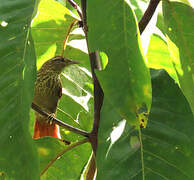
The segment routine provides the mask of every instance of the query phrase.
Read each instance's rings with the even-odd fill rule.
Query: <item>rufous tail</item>
[[[61,139],[60,130],[59,126],[58,125],[53,123],[54,124],[49,124],[47,120],[48,119],[42,119],[44,118],[39,119],[39,117],[36,117],[36,119],[34,127],[34,131],[33,138],[36,139],[46,136],[49,136],[54,137],[60,139]]]

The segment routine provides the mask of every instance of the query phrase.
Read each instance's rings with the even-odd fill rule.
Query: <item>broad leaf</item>
[[[139,37],[139,32],[138,32],[136,19],[133,11],[125,1],[107,1],[98,0],[100,1],[88,1],[88,23],[89,31],[88,29],[89,48],[91,52],[96,51],[103,52],[108,57],[108,64],[104,70],[97,73],[105,95],[112,105],[113,108],[124,118],[131,124],[139,124],[138,120],[136,116],[139,112],[139,110],[145,107],[144,113],[148,114],[151,103],[151,88],[149,71],[146,66],[144,60],[145,60],[142,52]]]
[[[29,114],[33,93],[33,87],[35,79],[35,56],[33,44],[30,33],[30,27],[31,19],[34,7],[34,0],[27,1],[23,0],[9,1],[3,0],[0,5],[0,53],[1,51],[0,62],[0,115],[0,179],[29,180],[38,180],[39,176],[38,161],[33,142],[28,130]]]
[[[104,107],[101,114],[101,122],[99,132],[99,142],[97,154],[97,162],[98,170],[97,179],[116,179],[127,180],[141,179],[158,180],[162,179],[181,180],[190,180],[194,178],[193,168],[194,164],[194,135],[193,131],[194,125],[193,116],[190,108],[185,98],[179,88],[167,74],[167,73],[161,70],[152,72],[153,96],[153,101],[148,123],[146,128],[138,131],[137,129],[131,126],[114,111],[111,105],[107,102],[105,97]]]
[[[179,83],[177,75],[171,60],[170,57],[170,53],[169,53],[167,44],[164,39],[162,39],[159,35],[153,34],[151,38],[151,39],[148,50],[147,55],[148,65],[150,68],[159,69],[165,69],[169,74],[176,82],[177,83]]]
[[[190,105],[193,112],[194,114],[194,50],[193,52],[194,46],[194,42],[193,38],[194,30],[193,31],[194,23],[194,10],[189,6],[185,4],[177,2],[173,2],[165,1],[163,3],[163,9],[165,26],[166,26],[165,32],[168,40],[168,46],[171,58],[171,59],[176,70],[177,75],[179,80],[180,86],[182,90]]]
[[[88,144],[83,144],[74,148],[70,151],[67,151],[64,155],[57,159],[52,166],[50,166],[47,172],[43,174],[44,175],[40,178],[43,180],[53,180],[53,178],[58,179],[65,179],[69,180],[78,179],[80,176],[84,166],[87,162],[89,158],[91,151],[90,144],[86,143]],[[57,153],[60,153],[64,151],[65,149],[65,147],[63,151],[60,144],[58,147],[58,149],[56,149],[56,142],[53,141],[52,143],[50,142],[45,144],[47,150],[48,148],[51,153],[51,156],[55,158],[56,158]],[[43,157],[44,159],[41,160],[45,160],[45,158]],[[59,151],[59,147],[60,148],[60,152]],[[51,144],[52,146],[52,147],[50,146]]]
[[[63,48],[63,41],[65,40],[66,34],[70,25],[75,19],[72,14],[69,10],[59,3],[52,0],[41,0],[38,7],[38,12],[37,14],[33,20],[32,25],[32,34],[35,46],[36,54],[38,62],[38,67],[46,60],[50,59],[56,55],[60,56]]]
[[[66,145],[55,138],[49,137],[45,137],[40,139],[35,140],[37,147],[40,163],[41,179],[47,179],[45,180],[53,179],[53,177],[60,179],[62,178],[67,179],[76,179],[80,176],[82,169],[87,162],[90,154],[90,145],[88,144],[83,144],[78,147],[74,148],[71,147],[74,146],[74,143],[69,144],[71,145]]]
[[[47,165],[52,162],[51,161],[58,157],[59,154],[66,148],[65,143],[61,142],[58,139],[50,137],[42,137],[44,138],[36,139],[35,138],[35,142],[37,146],[37,151],[39,156],[40,166],[40,171],[43,172],[46,168],[50,167]],[[52,161],[54,162],[56,161]]]

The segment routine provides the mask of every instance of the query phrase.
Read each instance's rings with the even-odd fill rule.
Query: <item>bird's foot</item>
[[[49,114],[49,116],[47,118],[47,120],[48,124],[52,125],[53,124],[53,120],[55,116],[55,113],[53,113]]]

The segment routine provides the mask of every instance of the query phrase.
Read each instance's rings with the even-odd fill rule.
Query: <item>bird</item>
[[[56,112],[59,100],[61,98],[62,94],[62,85],[60,77],[60,75],[64,69],[71,65],[75,64],[79,64],[79,62],[77,61],[71,60],[64,57],[58,56],[56,56],[46,61],[37,72],[37,78],[35,84],[33,101],[32,102],[38,106],[44,111],[48,113],[51,117],[56,117]],[[34,139],[38,139],[42,137],[49,136],[56,138],[61,139],[60,129],[58,125],[54,123],[50,120],[37,112],[35,112],[35,117],[34,130],[33,137]]]

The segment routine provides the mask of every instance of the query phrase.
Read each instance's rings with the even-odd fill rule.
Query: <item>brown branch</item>
[[[77,146],[78,146],[85,143],[89,141],[88,138],[77,142],[70,145],[56,156],[55,158],[51,160],[45,168],[46,169],[43,169],[40,175],[41,176],[45,173],[52,164],[60,157],[64,154]]]
[[[93,78],[94,90],[94,116],[93,127],[92,131],[90,135],[90,138],[93,143],[92,144],[94,153],[96,154],[97,148],[97,139],[99,126],[100,120],[100,113],[103,101],[104,94],[96,75],[94,71],[95,67],[99,67],[97,65],[98,58],[97,57],[97,52],[94,52],[89,54],[91,65]]]
[[[143,16],[139,22],[138,24],[140,33],[141,35],[142,33],[145,29],[152,17],[160,1],[161,0],[150,0],[148,7],[145,12]]]
[[[74,127],[59,120],[53,117],[52,118],[52,122],[70,131],[83,136],[88,138],[89,137],[89,133],[85,131]],[[41,109],[40,107],[33,103],[32,104],[31,106],[33,110],[34,110],[43,116],[47,117],[45,118],[50,118],[50,114],[49,114]]]
[[[80,7],[76,4],[77,3],[72,0],[68,0],[68,1],[74,9],[76,9],[78,14],[79,14],[81,21],[83,17],[82,18],[82,13]]]

